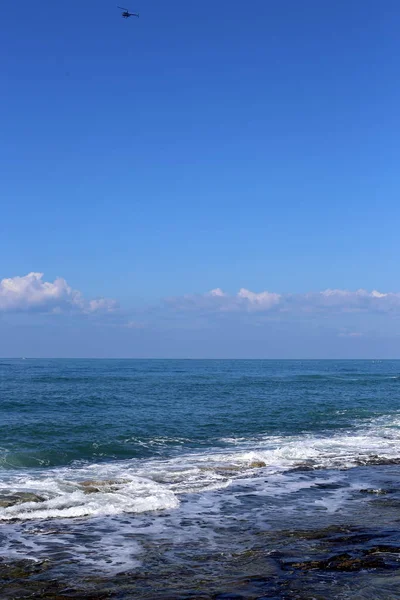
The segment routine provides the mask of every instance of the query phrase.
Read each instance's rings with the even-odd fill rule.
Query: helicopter
[[[137,13],[130,13],[128,9],[118,6],[118,8],[122,10],[122,17],[126,19],[132,16],[139,17],[139,14]]]

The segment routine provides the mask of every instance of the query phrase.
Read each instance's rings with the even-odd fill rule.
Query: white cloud
[[[321,308],[335,308],[347,312],[371,311],[386,312],[391,312],[400,309],[400,294],[396,293],[382,293],[376,290],[369,292],[367,290],[361,289],[354,291],[336,289],[334,290],[329,289],[320,293],[319,296],[315,294],[310,294],[307,298],[311,305]]]
[[[266,291],[259,293],[255,293],[243,288],[238,292],[237,297],[244,300],[248,302],[247,308],[250,310],[267,310],[279,304],[281,297],[278,293],[271,293]]]
[[[32,272],[24,276],[18,276],[0,280],[0,312],[6,312],[29,311],[58,313],[73,310],[84,313],[108,312],[116,307],[115,301],[106,299],[93,300],[87,302],[79,291],[72,289],[64,278],[57,278],[52,282],[43,281],[43,273]]]
[[[216,288],[204,294],[190,294],[180,297],[167,299],[168,305],[177,310],[182,311],[225,312],[246,311],[250,312],[261,311],[267,311],[277,306],[280,302],[281,296],[278,294],[265,291],[258,293],[253,292],[242,287],[237,294],[233,295],[226,293],[220,288]]]
[[[367,314],[374,313],[396,315],[400,316],[400,293],[360,290],[327,289],[322,291],[302,294],[283,294],[267,291],[255,292],[243,287],[236,294],[225,293],[220,287],[203,294],[191,294],[167,300],[163,307],[148,307],[149,314],[156,314],[165,318],[170,318],[172,313],[185,319],[190,315],[203,320],[218,314],[227,318],[231,314],[248,315],[248,319],[255,319],[255,313],[261,318],[276,319],[291,315],[295,318],[300,315]],[[85,299],[80,291],[72,288],[61,276],[53,281],[46,281],[42,273],[34,272],[24,275],[0,280],[0,313],[23,311],[27,312],[58,313],[72,312],[89,315],[114,313],[118,307],[115,300],[105,298]],[[136,321],[134,312],[126,314],[129,328],[134,329],[142,327],[141,320]],[[352,335],[350,330],[341,332],[347,337],[357,337]],[[116,319],[121,318],[121,313],[117,312]]]
[[[209,296],[214,297],[224,297],[227,295],[219,288],[218,288],[211,290],[208,294]]]
[[[226,294],[220,287],[203,294],[194,294],[168,300],[169,305],[176,310],[209,313],[240,312],[258,312],[293,313],[338,313],[369,312],[400,313],[400,293],[383,293],[376,290],[371,292],[361,289],[355,291],[336,289],[329,289],[319,292],[313,292],[302,294],[281,294],[267,291],[257,292],[242,288],[235,294]]]
[[[371,293],[371,296],[377,298],[383,298],[387,296],[388,294],[378,292],[377,290],[373,290]]]
[[[349,298],[382,298],[388,295],[374,290],[371,293],[363,289],[359,289],[353,292],[353,291],[337,289],[328,289],[319,293],[326,298],[334,298],[338,299]]]
[[[87,310],[85,311],[90,313],[101,312],[113,312],[117,309],[118,303],[113,299],[102,298],[89,301]]]

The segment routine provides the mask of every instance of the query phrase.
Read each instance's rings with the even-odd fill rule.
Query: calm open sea
[[[41,597],[45,593],[60,597],[179,598],[400,598],[400,539],[398,528],[400,517],[400,361],[61,360],[1,360],[0,364],[0,584],[3,598]],[[349,569],[321,564],[327,557],[347,556]]]

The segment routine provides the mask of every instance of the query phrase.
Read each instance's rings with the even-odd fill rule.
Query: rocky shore
[[[334,597],[393,600],[399,597],[400,581],[400,543],[395,529],[387,531],[340,526],[333,526],[322,529],[264,532],[256,536],[254,547],[238,553],[200,553],[190,560],[183,555],[181,565],[168,563],[168,546],[150,553],[146,568],[105,578],[90,577],[72,582],[56,575],[55,565],[50,562],[16,561],[4,561],[0,563],[0,595],[3,600],[26,600],[30,599],[65,600],[75,599],[90,600],[116,599],[211,600],[258,600],[271,599],[326,600]]]

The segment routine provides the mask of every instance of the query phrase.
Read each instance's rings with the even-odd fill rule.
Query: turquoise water
[[[52,562],[52,576],[88,576],[98,570],[111,576],[142,569],[151,559],[155,571],[154,552],[167,546],[171,564],[196,561],[200,546],[203,551],[239,552],[250,546],[257,535],[295,528],[348,523],[359,528],[368,514],[383,530],[394,516],[380,509],[361,491],[394,484],[400,459],[400,361],[285,361],[7,360],[0,362],[0,557]]]

